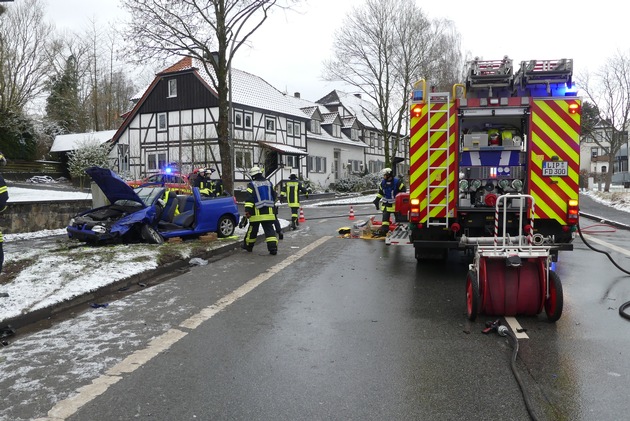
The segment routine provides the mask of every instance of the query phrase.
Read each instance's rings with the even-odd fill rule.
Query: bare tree
[[[199,59],[203,63],[204,69],[211,77],[213,88],[218,92],[219,114],[217,128],[219,148],[225,188],[229,191],[233,191],[233,162],[231,140],[229,130],[229,72],[233,58],[238,50],[249,40],[252,35],[264,22],[273,8],[286,8],[300,0],[122,0],[123,6],[130,14],[131,20],[126,35],[134,44],[129,55],[140,61],[177,56],[188,56]]]
[[[599,130],[593,130],[590,137],[597,145],[603,149],[608,157],[608,170],[606,174],[604,191],[609,191],[615,162],[615,156],[623,145],[627,145],[630,119],[630,56],[626,53],[618,52],[613,57],[609,58],[604,66],[596,72],[593,78],[588,74],[582,76],[580,87],[586,94],[589,100],[599,112]]]
[[[391,159],[398,153],[399,141],[407,131],[406,125],[409,103],[409,94],[413,83],[419,79],[428,79],[431,84],[446,84],[462,68],[462,59],[459,50],[459,36],[450,21],[431,22],[413,0],[366,0],[363,7],[354,9],[336,33],[333,54],[334,58],[324,63],[324,79],[331,81],[340,81],[357,88],[377,105],[374,110],[363,110],[379,122],[384,140],[386,165],[390,165]]]
[[[26,105],[37,97],[45,89],[46,76],[51,64],[51,58],[55,53],[49,37],[53,30],[52,26],[44,22],[44,9],[41,0],[23,0],[7,6],[5,12],[0,19],[0,110],[21,113]]]

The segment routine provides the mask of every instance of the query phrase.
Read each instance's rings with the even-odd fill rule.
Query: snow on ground
[[[51,236],[65,236],[65,229],[27,233],[5,234],[5,264],[22,262],[24,269],[8,284],[3,284],[1,278],[5,275],[0,275],[0,295],[9,294],[0,298],[0,322],[26,313],[68,300],[131,276],[158,267],[158,257],[154,245],[141,244],[100,247],[79,247],[65,239],[50,243],[18,253],[9,253],[10,243]],[[67,191],[9,187],[9,202],[90,199],[92,194]],[[366,196],[357,196],[305,205],[304,207],[351,204],[371,203],[376,198],[373,194]],[[185,242],[173,247],[183,260],[189,258],[194,243],[199,248],[199,242]],[[246,233],[246,229],[237,228],[232,241],[241,241]],[[226,239],[207,243],[207,250],[224,246]],[[289,226],[289,221],[280,218],[282,228]]]
[[[8,191],[9,193],[9,203],[16,202],[43,201],[81,200],[91,199],[92,197],[91,193],[78,192],[74,191],[47,190],[39,189],[32,189],[17,187],[9,187]]]

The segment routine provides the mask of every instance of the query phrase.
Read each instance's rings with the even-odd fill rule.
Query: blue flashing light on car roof
[[[165,173],[170,174],[171,174],[172,170],[170,167],[166,167],[165,169]]]

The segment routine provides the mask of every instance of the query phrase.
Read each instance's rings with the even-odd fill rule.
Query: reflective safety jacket
[[[250,222],[273,221],[275,220],[276,216],[274,212],[274,207],[276,199],[276,195],[272,183],[264,178],[262,174],[258,174],[247,184],[247,197],[245,201],[245,212],[250,214],[249,218]]]
[[[282,181],[281,197],[286,199],[289,207],[299,207],[299,193],[305,194],[309,193],[297,179],[295,180],[286,180]]]
[[[379,186],[379,191],[376,197],[380,198],[383,203],[387,205],[394,204],[395,202],[395,197],[398,193],[407,191],[402,180],[395,177],[390,180],[382,179],[382,180]]]
[[[7,202],[9,197],[8,193],[8,189],[5,181],[3,177],[0,175],[0,213],[5,211],[7,208]],[[0,243],[3,242],[3,236],[1,232],[0,233]]]

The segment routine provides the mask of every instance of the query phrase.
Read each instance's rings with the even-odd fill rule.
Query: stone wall
[[[68,225],[70,219],[78,213],[93,208],[92,199],[86,200],[72,200],[37,202],[17,202],[13,203],[9,202],[7,210],[0,215],[0,225],[4,234],[31,232],[64,228]]]

